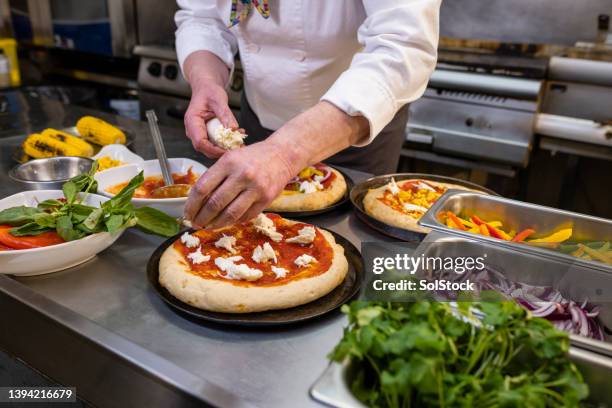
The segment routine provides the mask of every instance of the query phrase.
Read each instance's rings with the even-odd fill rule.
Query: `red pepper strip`
[[[467,229],[455,214],[448,210],[447,215],[451,220],[457,227],[457,228],[461,230],[466,231]]]
[[[476,215],[472,215],[471,218],[472,222],[478,225],[487,224],[477,216]]]
[[[535,233],[535,230],[528,228],[523,230],[516,234],[514,238],[513,237],[512,242],[521,242],[523,241],[530,236]]]
[[[488,230],[491,236],[500,239],[505,240],[504,236],[500,233],[500,231],[490,225],[486,223],[485,222],[486,227]]]

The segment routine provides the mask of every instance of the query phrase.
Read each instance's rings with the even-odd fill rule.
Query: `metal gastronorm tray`
[[[500,197],[456,190],[449,190],[441,197],[437,201],[419,221],[420,225],[439,231],[512,248],[518,251],[536,254],[545,257],[559,259],[567,262],[585,265],[591,268],[602,270],[612,273],[612,266],[599,262],[580,259],[551,249],[507,241],[450,228],[439,221],[438,215],[445,211],[449,211],[469,217],[474,214],[485,220],[501,220],[505,226],[516,231],[528,228],[533,228],[539,236],[545,236],[560,229],[573,227],[572,241],[612,241],[612,220],[605,219],[533,204]]]
[[[541,257],[536,254],[516,252],[512,249],[484,242],[438,232],[431,232],[415,250],[413,257],[476,257],[486,255],[485,265],[500,272],[509,279],[513,281],[538,286],[551,286],[560,291],[566,299],[574,300],[579,303],[585,300],[600,307],[599,321],[608,329],[612,329],[612,274],[578,264],[568,263],[563,260]],[[605,356],[612,362],[612,337],[608,331],[605,335],[605,342],[577,335],[570,335],[571,344],[580,348],[589,350]],[[436,278],[433,273],[430,277]]]

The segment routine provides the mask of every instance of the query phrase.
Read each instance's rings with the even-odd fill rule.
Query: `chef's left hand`
[[[216,228],[238,222],[242,222],[253,218],[273,201],[283,189],[286,184],[301,168],[295,159],[288,157],[288,152],[280,144],[268,140],[227,152],[211,167],[203,174],[191,190],[189,197],[185,206],[184,216],[197,228],[209,227]]]

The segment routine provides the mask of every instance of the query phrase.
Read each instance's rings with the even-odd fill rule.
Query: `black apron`
[[[336,154],[324,161],[329,164],[345,167],[377,175],[393,173],[397,171],[401,149],[405,139],[405,134],[408,117],[408,104],[400,109],[394,118],[369,145],[362,147],[350,147]],[[248,136],[245,140],[246,144],[251,144],[262,141],[274,132],[263,127],[252,109],[243,93],[241,100],[241,111],[239,119],[240,126],[245,129]]]

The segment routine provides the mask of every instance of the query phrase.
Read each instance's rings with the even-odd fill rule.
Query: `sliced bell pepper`
[[[479,216],[473,215],[470,218],[474,224],[479,225],[485,224],[485,222],[478,217]]]
[[[481,224],[480,223],[479,228],[481,234],[486,236],[490,236],[489,230],[488,229],[486,225],[487,224]]]
[[[535,230],[531,229],[532,228],[528,228],[523,230],[518,233],[512,238],[512,242],[521,242],[523,241],[530,236],[535,233]]]
[[[572,236],[573,230],[572,228],[565,228],[549,235],[545,237],[530,240],[525,242],[532,243],[559,243],[563,242],[567,240]]]
[[[490,234],[490,236],[500,239],[506,240],[510,240],[510,237],[504,232],[494,227],[487,223],[484,224],[488,230]]]
[[[8,247],[11,249],[29,249],[59,244],[65,242],[55,231],[50,231],[34,236],[13,236],[9,231],[14,227],[2,225],[0,228],[0,245]]]
[[[467,230],[467,229],[456,215],[450,211],[448,211],[447,214],[447,216],[457,228],[464,231]]]

